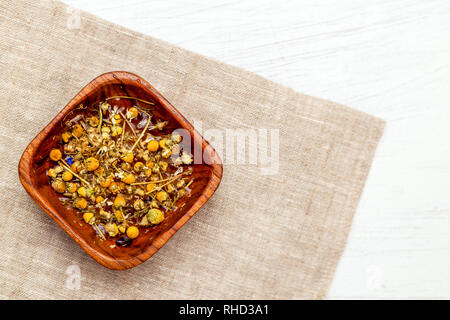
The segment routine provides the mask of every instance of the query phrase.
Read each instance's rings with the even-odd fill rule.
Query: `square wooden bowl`
[[[220,158],[207,141],[203,139],[188,121],[158,92],[150,84],[140,77],[131,73],[118,71],[103,74],[94,79],[79,92],[47,126],[33,139],[24,152],[19,164],[19,177],[25,189],[38,205],[55,221],[96,261],[107,268],[121,270],[135,267],[149,258],[163,246],[177,230],[181,228],[205,203],[213,195],[221,180],[223,169]],[[167,132],[184,127],[189,133],[191,138],[192,150],[201,150],[203,154],[203,161],[199,164],[194,164],[192,176],[195,180],[191,186],[190,198],[186,196],[180,199],[181,203],[176,210],[166,216],[165,220],[159,225],[147,229],[128,247],[113,246],[115,239],[100,240],[91,226],[81,222],[80,216],[75,209],[65,207],[59,200],[59,196],[51,187],[46,173],[49,168],[53,166],[48,156],[51,149],[57,146],[63,129],[63,121],[66,116],[78,110],[80,104],[87,106],[113,96],[129,96],[149,101],[154,103],[152,113],[158,117],[169,121]],[[126,100],[132,105],[135,100]]]

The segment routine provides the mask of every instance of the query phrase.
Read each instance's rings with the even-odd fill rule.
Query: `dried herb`
[[[169,123],[163,119],[157,119],[156,124],[152,124],[152,115],[140,108],[130,107],[124,112],[113,104],[112,99],[131,99],[152,105],[153,103],[140,99],[126,96],[114,96],[101,101],[94,109],[80,105],[78,109],[82,109],[84,114],[79,114],[64,122],[64,131],[61,136],[60,147],[50,151],[49,156],[57,165],[47,171],[52,188],[63,196],[60,201],[65,205],[76,208],[80,213],[80,217],[85,223],[90,224],[102,240],[112,237],[121,237],[115,242],[119,246],[129,246],[134,238],[139,236],[139,228],[145,228],[162,222],[167,214],[171,213],[179,199],[189,194],[188,188],[192,180],[186,185],[183,178],[192,174],[192,156],[181,150],[181,137],[176,134],[151,135],[149,131],[155,129],[161,130]],[[144,129],[140,124],[146,122]]]

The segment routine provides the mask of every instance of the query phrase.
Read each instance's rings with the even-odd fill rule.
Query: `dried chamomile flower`
[[[114,213],[115,217],[117,221],[117,222],[122,223],[124,221],[124,217],[122,211],[120,210],[115,210]]]
[[[59,166],[55,166],[54,169],[56,174],[58,174],[64,171],[64,168],[63,167],[58,165]]]
[[[145,191],[141,188],[136,188],[135,190],[135,194],[138,196],[143,197],[145,196]]]
[[[115,125],[117,125],[121,123],[122,122],[122,118],[120,114],[116,114],[112,117],[111,122]]]
[[[167,188],[167,192],[170,193],[174,193],[175,191],[175,187],[171,184],[169,184],[165,187]]]
[[[169,198],[169,194],[168,196],[167,192],[163,191],[159,191],[156,195],[157,200],[162,203],[164,201],[168,199]]]
[[[131,169],[131,164],[127,162],[125,162],[121,164],[121,168],[126,171],[132,170]]]
[[[159,173],[160,171],[160,167],[158,163],[155,163],[152,168],[152,172],[155,173]]]
[[[133,206],[136,211],[139,211],[145,209],[145,204],[143,200],[139,199],[138,199],[134,202]]]
[[[176,157],[178,158],[173,159],[173,165],[175,166],[179,166],[183,164],[182,158],[180,157]]]
[[[138,237],[139,233],[139,229],[135,226],[132,226],[128,227],[128,228],[126,232],[127,236],[131,239],[134,239]]]
[[[87,205],[87,200],[84,198],[76,198],[74,201],[74,206],[79,209],[86,209]]]
[[[108,188],[111,184],[113,182],[113,178],[110,176],[106,177],[107,178],[103,177],[99,177],[98,180],[98,181],[103,188]]]
[[[57,180],[59,179],[55,180],[54,180],[52,184],[52,187],[56,192],[60,193],[64,193],[66,191],[66,187],[65,183],[61,180]]]
[[[48,176],[52,178],[56,178],[57,176],[57,174],[54,168],[50,168],[47,173],[48,173]]]
[[[77,138],[81,137],[84,131],[84,130],[80,124],[76,124],[73,128],[72,131],[72,135]]]
[[[124,197],[123,196],[119,194],[120,195],[117,195],[114,201],[114,207],[115,207],[119,208],[124,206],[126,205],[126,201]]]
[[[135,182],[136,180],[134,175],[130,173],[128,174],[126,174],[122,180],[123,182],[127,184],[131,184]]]
[[[76,173],[79,173],[81,171],[82,167],[81,162],[77,160],[76,162],[75,160],[71,166],[71,170]]]
[[[68,181],[72,180],[73,176],[73,174],[69,171],[65,171],[62,175],[62,179],[67,182]]]
[[[107,134],[111,133],[111,128],[108,126],[102,126],[101,129],[101,133],[105,133]]]
[[[185,164],[191,164],[193,162],[193,158],[192,155],[189,154],[185,152],[183,152],[181,158],[182,162]]]
[[[83,197],[87,197],[87,189],[83,186],[79,188],[78,188],[77,192],[79,196]]]
[[[163,130],[163,129],[168,123],[168,121],[159,121],[161,122],[157,122],[155,126],[158,130]]]
[[[74,183],[70,182],[72,183],[67,183],[66,186],[66,191],[71,193],[75,193],[77,191],[77,187],[76,183]]]
[[[124,188],[124,184],[121,182],[119,182],[113,181],[108,188],[113,194],[115,194],[119,192]]]
[[[109,223],[105,224],[105,230],[108,234],[111,238],[112,237],[116,236],[119,232],[117,225],[114,223]]]
[[[134,165],[133,170],[134,168],[134,171],[138,172],[142,171],[142,170],[144,166],[145,165],[141,162],[136,162]]]
[[[129,163],[132,163],[134,158],[134,154],[132,152],[128,152],[125,156],[122,157],[122,160]]]
[[[105,220],[109,220],[111,218],[111,214],[110,212],[103,209],[100,209],[99,214],[100,217]]]
[[[172,134],[171,138],[173,142],[177,143],[177,144],[181,142],[182,140],[182,136],[176,133],[174,134]]]
[[[154,191],[155,187],[155,184],[154,183],[151,183],[147,184],[146,189],[148,193],[149,191],[149,193]]]
[[[144,226],[148,226],[149,224],[149,222],[146,214],[141,220],[139,223],[139,225]]]
[[[133,119],[137,117],[139,113],[138,109],[134,107],[133,107],[129,109],[128,109],[126,113],[126,117],[129,119]]]
[[[61,137],[65,144],[66,143],[70,140],[71,136],[72,138],[72,133],[67,131],[63,133]]]
[[[167,162],[163,161],[159,161],[158,164],[159,166],[161,171],[166,171],[168,169],[168,165],[169,165]]]
[[[88,124],[93,127],[97,127],[99,124],[99,119],[97,117],[93,116],[88,119]]]
[[[92,171],[96,170],[99,166],[99,160],[93,157],[89,157],[85,162],[86,168],[88,171]]]
[[[106,102],[102,102],[100,105],[100,109],[101,109],[103,113],[106,113],[110,107],[110,104],[109,103],[105,101]]]
[[[159,148],[159,144],[158,141],[154,140],[150,140],[152,141],[149,141],[147,145],[147,149],[152,152],[156,152]]]
[[[153,200],[150,204],[151,208],[159,208],[159,203],[157,201]]]
[[[154,224],[158,224],[162,222],[164,220],[164,216],[161,210],[157,209],[150,209],[147,215],[147,218],[150,223]]]
[[[159,145],[161,149],[166,148],[166,144],[167,140],[168,139],[164,138],[159,141]]]
[[[99,166],[98,168],[94,170],[94,174],[97,176],[103,176],[105,169],[103,167]]]
[[[177,189],[178,188],[182,188],[185,184],[185,183],[184,179],[180,179],[176,184]]]
[[[164,148],[161,152],[161,156],[164,158],[169,158],[171,155],[171,150],[167,148]]]
[[[86,212],[83,214],[83,218],[85,222],[89,224],[93,224],[95,220],[94,215],[94,213],[90,212]]]
[[[118,126],[115,126],[111,127],[112,136],[115,137],[121,135],[123,131],[122,127]]]
[[[58,149],[52,149],[50,152],[50,159],[54,161],[58,161],[62,158],[62,154],[60,150]]]

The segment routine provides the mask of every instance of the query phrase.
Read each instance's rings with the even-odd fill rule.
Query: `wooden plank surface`
[[[376,0],[360,1],[356,0],[248,1],[175,1],[63,0],[68,4],[129,28],[170,42],[194,51],[243,68],[302,92],[343,103],[387,120],[387,126],[379,148],[359,207],[356,213],[349,240],[327,298],[450,298],[450,10],[450,0]]]

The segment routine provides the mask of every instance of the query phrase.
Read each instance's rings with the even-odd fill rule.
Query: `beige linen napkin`
[[[149,298],[153,299],[210,298],[247,298],[251,299],[306,298],[318,299],[325,296],[346,241],[349,229],[384,125],[383,121],[341,105],[301,94],[255,75],[104,21],[87,13],[75,14],[64,4],[52,1],[2,0],[0,4],[0,205],[0,298]],[[279,165],[277,174],[264,174],[261,170],[266,164],[225,164],[222,183],[214,196],[156,255],[138,267],[125,271],[111,271],[96,263],[35,204],[22,187],[18,179],[17,164],[25,147],[34,137],[84,85],[102,72],[121,70],[137,73],[153,85],[194,124],[200,122],[203,130],[249,129],[259,133],[262,129],[279,129]],[[225,150],[222,159],[230,163]],[[218,146],[220,142],[211,140],[213,145]]]

